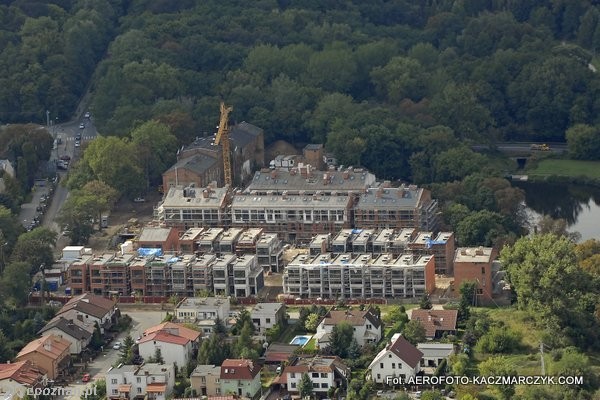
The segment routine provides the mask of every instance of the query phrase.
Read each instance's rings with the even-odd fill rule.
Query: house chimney
[[[384,181],[382,186],[385,188],[390,188],[391,186],[391,182],[388,180],[386,180]]]
[[[328,178],[328,174],[326,172],[323,176],[323,185],[327,185],[329,180]]]
[[[285,200],[287,200],[288,196],[288,192],[287,191],[283,191],[282,195],[282,199]]]
[[[342,175],[344,180],[348,180],[349,178],[349,171],[345,170],[346,171],[343,171]]]
[[[52,346],[51,339],[45,341],[43,346],[46,351],[51,352],[52,350]]]
[[[203,193],[203,198],[209,198],[210,194],[210,189],[204,189],[202,193]]]
[[[271,170],[271,174],[270,172],[271,179],[276,179],[277,177],[277,171],[278,170],[275,169]]]

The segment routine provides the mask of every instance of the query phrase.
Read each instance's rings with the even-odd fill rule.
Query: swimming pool
[[[295,336],[290,343],[292,345],[296,345],[303,346],[307,344],[305,343],[308,343],[312,337],[313,336],[301,335],[297,335],[299,336]]]

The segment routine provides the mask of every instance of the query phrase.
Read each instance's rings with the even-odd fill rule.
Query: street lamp
[[[47,123],[47,127],[49,130],[50,124],[50,111],[48,110],[46,110]]]
[[[42,283],[40,287],[41,297],[41,303],[42,307],[45,303],[44,302],[45,278],[45,263],[42,263],[39,269],[42,275]]]

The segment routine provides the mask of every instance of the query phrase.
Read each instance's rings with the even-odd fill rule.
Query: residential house
[[[177,229],[172,228],[154,227],[147,226],[143,228],[137,240],[137,248],[160,248],[163,252],[163,253],[176,251],[178,247],[178,242],[179,238]]]
[[[47,380],[46,371],[41,368],[37,367],[29,360],[12,363],[0,364],[0,398],[14,399],[15,398],[24,398],[29,389],[36,389],[45,387]]]
[[[90,271],[89,269],[93,259],[93,255],[81,255],[81,256],[71,261],[68,267],[67,271],[68,283],[73,295],[79,295],[91,291],[90,282]]]
[[[420,364],[423,353],[404,338],[400,333],[396,333],[392,337],[388,345],[378,353],[370,364],[368,368],[370,375],[370,379],[377,383],[383,384],[387,383],[387,377],[399,377],[403,380],[417,375],[420,370]]]
[[[180,235],[178,242],[178,251],[185,254],[186,253],[191,254],[197,252],[199,249],[198,242],[202,236],[203,232],[205,232],[205,228],[190,228]]]
[[[181,322],[198,324],[201,329],[203,334],[208,335],[212,332],[215,320],[219,318],[225,326],[229,317],[230,309],[230,299],[222,297],[205,297],[203,298],[185,298],[176,306],[175,313],[175,317],[177,321]]]
[[[139,342],[139,355],[145,359],[155,356],[156,350],[160,350],[163,359],[166,364],[175,363],[179,366],[186,366],[193,353],[198,347],[201,334],[200,332],[187,328],[183,325],[170,322],[166,322],[145,330]]]
[[[280,272],[283,262],[283,244],[276,234],[263,233],[256,244],[256,252],[258,265],[267,271],[274,272]]]
[[[445,334],[456,334],[456,326],[458,311],[456,310],[440,310],[412,309],[410,316],[410,320],[415,320],[420,322],[424,326],[425,330],[426,338],[430,340],[440,338]]]
[[[290,362],[294,356],[294,354],[298,349],[297,345],[284,344],[278,343],[271,343],[266,350],[264,356],[266,364],[280,364],[286,362]]]
[[[140,365],[125,365],[121,364],[116,367],[111,367],[106,373],[106,387],[108,400],[127,399],[166,400],[172,393],[175,382],[175,370],[173,364],[159,364],[149,363]]]
[[[39,334],[46,335],[51,334],[62,338],[70,342],[70,354],[78,355],[89,345],[94,332],[87,329],[74,322],[77,320],[67,319],[59,315],[60,316],[54,318],[45,325],[38,333]]]
[[[98,324],[102,333],[114,323],[117,321],[120,313],[116,305],[116,300],[111,300],[88,293],[70,299],[57,313],[57,316],[72,310],[75,311],[78,319],[83,322],[92,325]],[[66,318],[69,320],[74,318]]]
[[[13,178],[15,178],[15,170],[10,161],[11,160],[5,159],[0,159],[0,171],[4,172],[4,173]]]
[[[231,148],[232,152],[231,158],[234,183],[240,185],[252,178],[252,172],[265,166],[265,159],[264,133],[263,129],[243,121],[230,128],[229,137],[232,142]]]
[[[313,392],[321,396],[326,395],[330,388],[346,388],[350,377],[350,368],[346,366],[340,358],[336,356],[331,357],[319,355],[305,358],[303,357],[297,359],[293,365],[289,365],[284,368],[280,382],[286,384],[288,392],[295,393],[299,392],[301,378],[304,374],[308,374],[313,384]]]
[[[221,394],[225,395],[232,394],[246,398],[254,399],[260,396],[261,392],[260,365],[248,359],[227,359],[222,362],[220,376]]]
[[[29,361],[37,368],[42,369],[46,372],[48,379],[54,380],[64,375],[66,371],[71,365],[70,352],[70,347],[71,343],[67,340],[58,336],[50,334],[31,341],[17,354],[16,361]]]
[[[285,317],[286,313],[286,307],[284,303],[257,303],[251,311],[251,317],[253,322],[259,333],[264,335],[267,330],[278,324],[282,324],[286,319]]]
[[[209,396],[221,396],[221,387],[220,383],[221,367],[212,365],[198,365],[191,374],[190,379],[191,386],[198,397]]]
[[[453,232],[441,232],[435,235],[431,232],[420,232],[415,239],[408,244],[408,247],[413,254],[424,255],[434,255],[436,264],[435,273],[438,274],[452,276],[453,271],[455,248],[455,240]]]
[[[420,363],[422,368],[437,368],[442,362],[445,358],[447,360],[451,355],[455,353],[454,345],[451,343],[437,343],[428,342],[424,343],[418,343],[417,347],[423,354],[422,358]]]
[[[477,305],[486,304],[492,301],[492,296],[494,289],[492,279],[492,268],[493,262],[497,255],[496,249],[484,247],[479,247],[475,248],[457,248],[454,259],[454,290],[457,294],[463,282],[472,282],[476,283],[476,299]]]
[[[361,347],[367,344],[376,344],[381,340],[382,334],[382,322],[373,309],[369,308],[370,309],[362,311],[354,310],[340,311],[336,310],[330,311],[323,317],[317,328],[316,337],[318,346],[321,348],[327,347],[329,344],[330,335],[333,330],[333,327],[341,323],[345,322],[349,324],[353,327],[354,331],[353,337]]]

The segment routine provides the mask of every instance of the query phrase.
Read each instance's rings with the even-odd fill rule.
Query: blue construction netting
[[[138,251],[138,255],[147,257],[148,256],[163,256],[162,249],[158,248],[140,248],[136,251]]]

